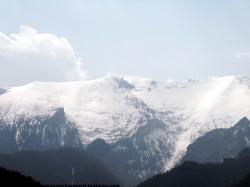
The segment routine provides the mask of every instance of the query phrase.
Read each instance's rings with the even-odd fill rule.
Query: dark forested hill
[[[210,163],[202,164],[190,161],[185,162],[179,166],[178,166],[170,171],[163,174],[157,175],[150,179],[145,181],[138,185],[138,187],[198,187],[226,187],[238,182],[250,172],[250,149],[245,149],[240,152],[236,158],[224,159],[222,163],[214,164]]]
[[[44,184],[119,184],[119,182],[110,172],[103,164],[95,159],[90,155],[83,150],[70,148],[63,148],[63,149],[48,151],[36,152],[38,151],[30,151],[18,152],[14,154],[0,154],[0,166],[10,169],[19,171],[24,174],[28,176],[32,176],[36,180]]]
[[[250,174],[248,174],[248,175],[241,180],[241,181],[234,185],[231,186],[233,187],[249,187],[250,185]]]
[[[24,176],[18,172],[5,169],[0,167],[0,186],[9,187],[21,186],[26,187],[42,187],[39,182],[35,182],[31,177],[28,177]]]

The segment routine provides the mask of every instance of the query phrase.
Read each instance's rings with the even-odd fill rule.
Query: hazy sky
[[[210,76],[235,75],[249,75],[250,69],[250,1],[245,0],[110,0],[5,0],[0,0],[0,86],[16,85],[36,80],[41,81],[52,81],[90,79],[103,76],[108,72],[119,74],[129,74],[143,76],[163,81],[169,78],[180,80],[190,79],[202,79]]]

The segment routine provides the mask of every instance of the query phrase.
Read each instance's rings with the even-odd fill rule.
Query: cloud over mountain
[[[31,27],[27,26],[20,26],[18,33],[8,34],[0,32],[0,85],[6,86],[13,85],[22,84],[33,81],[54,81],[77,80],[81,80],[86,78],[86,73],[82,66],[81,59],[76,54],[72,46],[66,38],[57,36],[51,33],[42,33]]]

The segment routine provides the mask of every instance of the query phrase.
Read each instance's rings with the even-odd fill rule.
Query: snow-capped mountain
[[[73,145],[79,145],[79,141],[86,145],[99,138],[113,145],[118,145],[112,148],[117,151],[121,151],[127,149],[119,144],[124,140],[129,140],[141,159],[142,165],[145,166],[149,160],[153,159],[158,168],[150,170],[149,166],[134,173],[142,179],[161,171],[172,167],[179,161],[186,150],[187,146],[197,138],[209,131],[218,128],[230,127],[244,116],[250,117],[250,82],[248,78],[238,76],[214,77],[207,79],[209,80],[179,82],[173,81],[161,82],[139,77],[109,75],[101,79],[75,82],[56,83],[36,82],[22,86],[9,88],[4,88],[0,90],[0,121],[2,129],[15,127],[16,131],[11,131],[14,142],[21,142],[26,138],[28,143],[29,130],[26,130],[27,133],[21,133],[23,128],[28,127],[27,129],[37,129],[33,132],[43,135],[40,137],[45,141],[43,132],[45,128],[41,127],[41,120],[48,119],[53,116],[58,109],[64,112],[65,119],[63,123],[58,124],[58,144],[63,145],[63,138],[71,129],[75,129]],[[19,143],[17,148],[22,148],[25,144]],[[157,162],[152,158],[157,157]],[[47,129],[49,124],[45,122]],[[1,134],[6,130],[0,130]],[[128,160],[129,164],[134,160]],[[152,121],[157,122],[152,125]],[[45,136],[49,139],[51,136]]]
[[[75,124],[70,120],[64,112],[63,108],[56,108],[41,116],[30,116],[20,115],[13,118],[9,113],[1,114],[5,117],[1,117],[0,124],[0,153],[10,152],[14,152],[18,150],[41,150],[56,149],[62,147],[78,147],[82,146],[82,141]],[[10,120],[12,117],[12,121]]]

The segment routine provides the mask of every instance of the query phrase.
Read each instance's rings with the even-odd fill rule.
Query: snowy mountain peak
[[[107,143],[114,143],[122,139],[134,137],[138,130],[147,125],[150,120],[160,121],[166,126],[158,132],[157,129],[148,135],[151,141],[145,140],[149,147],[149,144],[159,145],[163,144],[164,150],[161,146],[157,146],[159,154],[165,155],[165,149],[171,152],[171,157],[165,161],[166,168],[170,168],[179,160],[189,144],[197,138],[210,130],[220,127],[230,127],[236,122],[244,116],[250,117],[250,83],[249,78],[238,76],[212,77],[206,80],[198,81],[188,80],[184,82],[171,81],[161,82],[146,78],[131,76],[119,76],[111,74],[99,79],[93,80],[70,82],[34,82],[23,86],[8,88],[8,90],[2,89],[0,96],[0,121],[9,122],[6,124],[12,124],[19,118],[23,117],[28,119],[47,116],[52,116],[57,112],[64,112],[69,119],[73,121],[85,144],[87,144],[98,138],[104,139]],[[168,142],[167,145],[160,142]],[[164,135],[167,134],[167,141]]]

